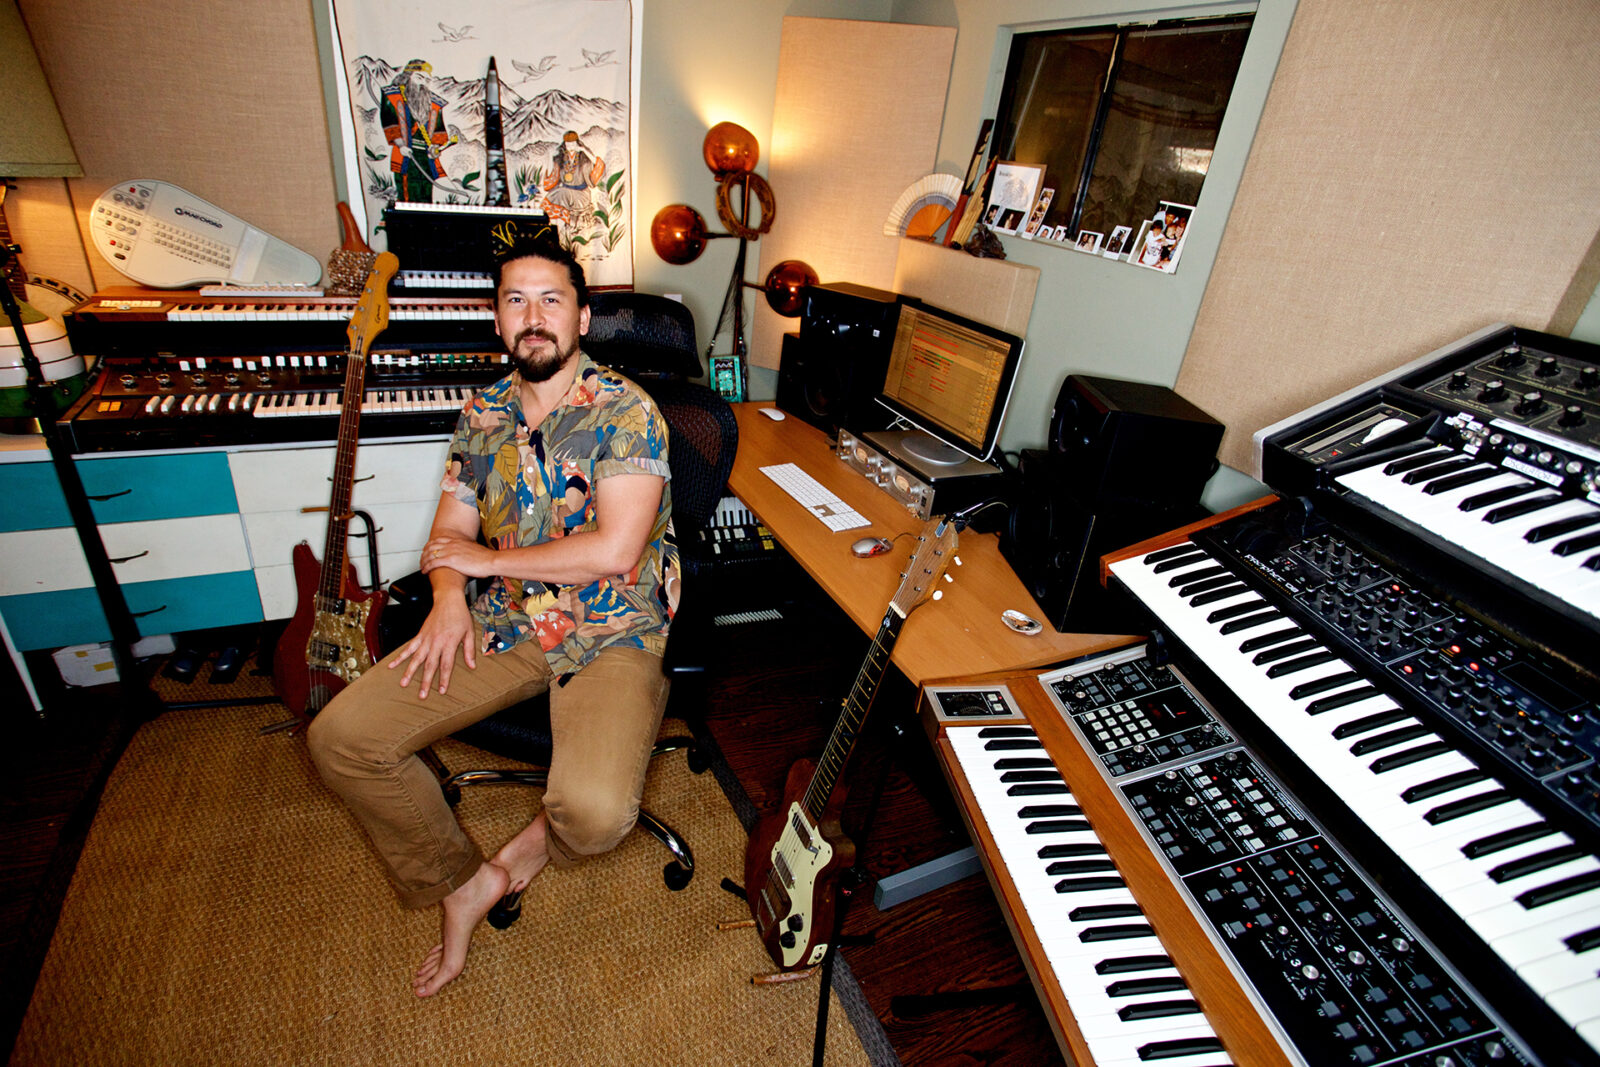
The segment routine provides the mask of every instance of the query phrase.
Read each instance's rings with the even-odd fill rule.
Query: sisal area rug
[[[639,831],[613,852],[572,871],[549,870],[529,888],[521,920],[504,932],[480,926],[464,974],[433,999],[411,995],[409,976],[437,938],[437,911],[407,912],[397,905],[359,828],[314,774],[300,736],[259,730],[286,717],[280,705],[172,710],[140,728],[107,785],[13,1052],[12,1065],[339,1064],[811,1064],[818,987],[815,979],[756,988],[749,979],[772,969],[752,930],[717,931],[717,922],[746,916],[745,905],[718,884],[741,876],[745,833],[712,774],[691,774],[681,751],[653,761],[644,805],[684,833],[696,853],[696,877],[681,893],[667,890],[660,875],[668,853]],[[468,788],[457,813],[486,852],[492,852],[536,811],[537,789]],[[828,1015],[827,1064],[867,1064],[868,1057],[835,994]],[[477,750],[449,741],[437,750],[451,769],[501,764]]]

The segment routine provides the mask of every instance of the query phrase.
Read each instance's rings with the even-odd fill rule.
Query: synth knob
[[[1536,377],[1547,378],[1557,376],[1562,369],[1556,356],[1548,356],[1541,358],[1535,371]]]
[[[1578,387],[1585,390],[1593,390],[1600,386],[1600,368],[1590,365],[1580,369],[1578,376]]]
[[[1558,421],[1562,427],[1573,427],[1581,425],[1585,422],[1585,412],[1581,405],[1574,404],[1566,406]]]
[[[1514,407],[1515,413],[1523,415],[1533,415],[1545,409],[1546,405],[1542,393],[1538,391],[1530,391],[1523,394]]]
[[[1447,388],[1452,391],[1464,391],[1470,383],[1470,378],[1467,372],[1463,370],[1455,370],[1450,375],[1447,384]]]
[[[1508,394],[1504,383],[1501,379],[1492,379],[1487,381],[1478,396],[1480,401],[1492,403],[1504,400]]]
[[[1520,345],[1512,344],[1506,348],[1495,361],[1495,365],[1506,368],[1512,368],[1520,366],[1524,361],[1524,356]]]

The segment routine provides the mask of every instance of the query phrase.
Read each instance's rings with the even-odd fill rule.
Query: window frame
[[[1093,16],[1056,22],[1022,24],[1006,27],[1011,33],[996,43],[996,93],[994,110],[995,130],[990,147],[990,161],[1038,163],[1002,153],[1013,152],[1021,122],[1008,131],[1002,128],[1002,118],[1013,105],[1019,87],[1009,79],[1014,65],[1030,38],[1048,34],[1112,34],[1115,38],[1090,125],[1083,159],[1078,175],[1057,182],[1055,206],[1060,206],[1064,190],[1072,189],[1072,204],[1068,219],[1069,241],[1062,247],[1070,247],[1080,230],[1107,120],[1115,94],[1116,83],[1129,32],[1191,27],[1248,18],[1253,33],[1259,3],[1197,5],[1193,8],[1165,9],[1122,15]],[[1248,41],[1233,76],[1235,88],[1249,48]],[[1225,107],[1218,125],[1218,137],[1226,123],[1228,111]],[[1229,106],[1234,102],[1230,89]]]

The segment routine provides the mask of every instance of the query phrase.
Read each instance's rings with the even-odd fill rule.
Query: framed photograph
[[[1180,258],[1193,206],[1161,200],[1158,210],[1149,222],[1142,242],[1138,245],[1134,261],[1139,266],[1170,273],[1174,272]]]
[[[1044,188],[1041,192],[1029,215],[1028,221],[1023,231],[1022,236],[1030,240],[1041,234],[1048,238],[1053,232],[1053,228],[1046,227],[1041,232],[1041,224],[1048,211],[1055,193],[1054,188]]]
[[[1000,209],[994,222],[989,223],[990,229],[998,233],[1017,234],[1037,200],[1045,169],[1043,165],[1012,162],[1001,162],[996,165],[985,216],[987,222],[996,207]]]
[[[1129,246],[1132,231],[1130,227],[1125,225],[1115,227],[1105,241],[1101,254],[1107,258],[1119,259],[1123,257]]]
[[[1054,240],[1064,243],[1071,243],[1071,236],[1069,226],[1065,224],[1055,227],[1054,236]]]
[[[1092,253],[1098,252],[1104,235],[1097,232],[1082,230],[1078,235],[1075,245],[1076,249],[1083,252]]]

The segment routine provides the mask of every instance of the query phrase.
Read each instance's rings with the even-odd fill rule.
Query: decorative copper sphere
[[[803,301],[803,287],[818,284],[819,276],[809,265],[799,260],[791,259],[779,262],[769,271],[763,286],[767,303],[779,316],[794,317],[800,315]]]
[[[676,204],[664,207],[654,216],[650,233],[652,246],[660,258],[670,264],[683,265],[692,262],[700,256],[707,242],[707,232],[704,218],[690,205]]]
[[[713,126],[708,132],[703,143],[703,154],[707,165],[714,174],[720,175],[731,172],[753,172],[759,158],[759,145],[754,135],[744,128],[733,122],[722,122]]]

